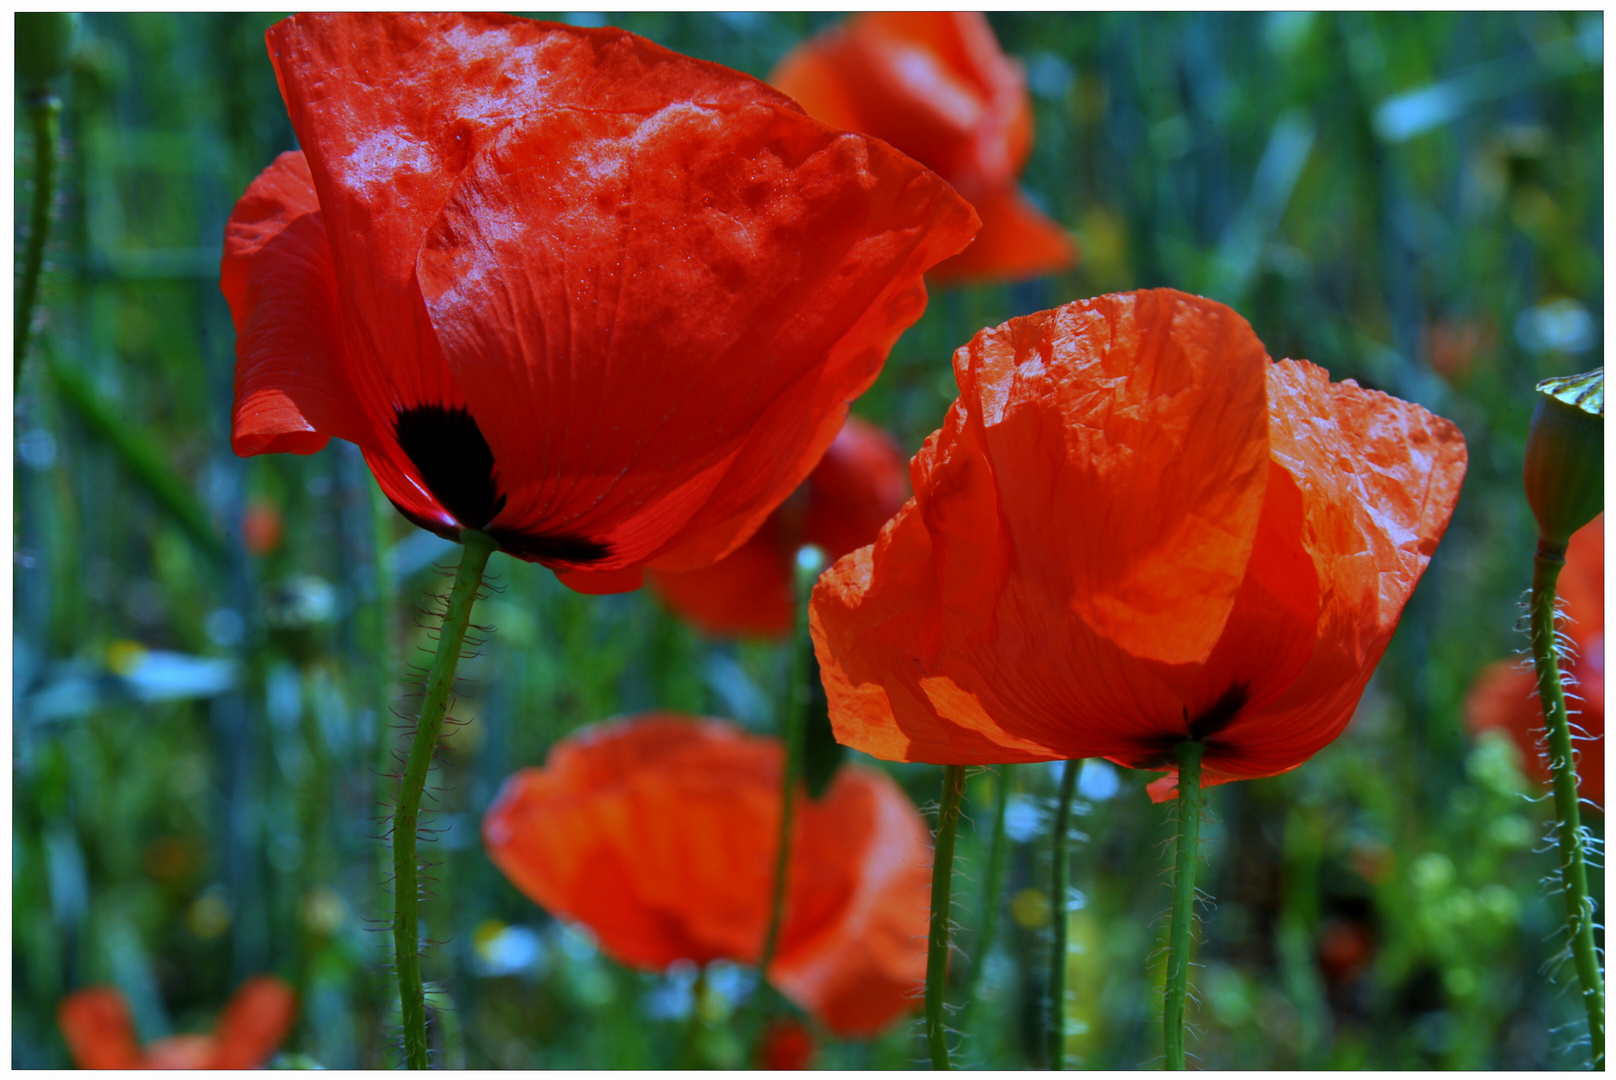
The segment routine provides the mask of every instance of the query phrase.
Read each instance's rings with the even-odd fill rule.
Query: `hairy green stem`
[[[767,972],[776,952],[784,918],[797,788],[801,784],[803,735],[810,698],[809,680],[813,670],[808,618],[809,595],[824,565],[824,553],[817,547],[807,546],[798,552],[794,570],[795,622],[791,656],[791,674],[783,720],[784,766],[782,770],[781,811],[767,929],[759,961],[760,984],[753,1024],[754,1043],[761,1038],[767,1013]]]
[[[419,889],[416,844],[421,800],[441,730],[471,612],[488,558],[498,545],[490,536],[474,530],[461,532],[462,553],[427,682],[411,750],[401,780],[392,833],[395,905],[394,936],[397,978],[399,982],[406,1068],[425,1069],[429,1067],[425,1001],[420,959],[418,920]]]
[[[984,969],[995,941],[1002,902],[1001,893],[1008,848],[1005,842],[1005,824],[1015,765],[999,765],[993,821],[991,828],[987,865],[980,908],[980,929],[975,949],[976,959],[970,966],[960,1016],[961,1031],[970,1031]]]
[[[1195,895],[1195,878],[1201,811],[1201,761],[1205,748],[1200,742],[1179,743],[1176,749],[1179,766],[1177,789],[1179,830],[1177,839],[1175,875],[1167,963],[1164,1014],[1166,1069],[1182,1070],[1186,1069],[1184,1042],[1185,1012],[1190,962],[1191,928]]]
[[[1048,1068],[1053,1070],[1065,1069],[1065,982],[1068,945],[1068,894],[1070,889],[1068,843],[1073,795],[1085,761],[1080,758],[1065,761],[1061,776],[1053,831],[1051,900],[1052,928],[1052,951],[1048,990],[1049,1004],[1047,1039]]]
[[[392,600],[395,584],[392,573],[391,540],[391,523],[397,511],[365,469],[362,485],[365,493],[373,556],[372,594],[366,598],[360,622],[361,646],[368,657],[365,691],[375,712],[375,734],[374,757],[377,781],[373,797],[380,816],[385,817],[391,809],[387,804],[389,794],[380,779],[391,772],[395,748],[391,733],[393,701],[390,692],[389,668],[392,657]],[[388,871],[389,853],[382,851],[380,855],[383,878]]]
[[[45,251],[53,215],[55,170],[61,105],[59,99],[49,93],[30,97],[27,105],[34,143],[34,185],[29,232],[25,245],[22,272],[14,313],[14,395],[17,390],[31,334]]]
[[[930,1056],[934,1070],[952,1069],[944,1013],[944,1000],[950,948],[950,910],[953,860],[957,829],[964,789],[965,769],[964,765],[945,765],[935,840],[925,994],[925,1025]]]
[[[373,553],[373,594],[367,597],[360,612],[359,627],[362,649],[366,657],[363,692],[374,711],[370,801],[380,821],[391,817],[393,794],[387,781],[393,774],[398,743],[395,737],[391,674],[393,660],[391,604],[395,585],[391,572],[391,520],[397,512],[361,460],[355,463],[361,470],[360,487],[367,501],[367,517]],[[377,880],[386,891],[393,874],[390,847],[377,845],[375,852]],[[375,987],[383,1002],[393,989],[384,977]]]
[[[1591,1069],[1599,1071],[1604,1069],[1604,991],[1593,934],[1594,911],[1588,888],[1584,840],[1581,827],[1575,759],[1555,645],[1556,582],[1564,563],[1564,547],[1541,539],[1534,563],[1531,603],[1531,643],[1553,777],[1553,792],[1558,821],[1558,838],[1570,950],[1581,988],[1589,1025]]]

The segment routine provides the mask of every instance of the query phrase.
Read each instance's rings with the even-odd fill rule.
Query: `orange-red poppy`
[[[814,635],[838,740],[882,758],[956,764],[1104,757],[1133,768],[1166,768],[1179,741],[1201,740],[1209,781],[1276,775],[1301,763],[1341,733],[1448,521],[1463,478],[1467,452],[1457,428],[1421,408],[1329,376],[1306,361],[1271,362],[1247,322],[1221,304],[1166,289],[1083,300],[982,331],[953,357],[961,395],[910,467],[917,494],[874,544],[840,560],[818,583],[811,603]]]
[[[648,572],[647,582],[668,607],[712,635],[788,635],[793,624],[792,559],[803,544],[818,544],[832,560],[873,541],[882,527],[903,504],[909,493],[907,462],[887,432],[851,416],[805,483],[771,515],[746,543],[710,568],[682,573]]]
[[[780,812],[781,744],[723,721],[651,714],[589,728],[557,744],[544,767],[523,770],[509,779],[484,819],[484,841],[492,859],[519,889],[555,915],[588,925],[605,953],[628,966],[661,971],[677,960],[758,963],[768,922]],[[872,768],[843,767],[822,799],[797,803],[783,923],[767,979],[784,994],[840,1035],[872,1035],[915,1005],[924,975],[930,848],[927,829],[909,799],[888,776]]]
[[[1604,531],[1602,514],[1571,536],[1557,589],[1565,614],[1559,629],[1572,645],[1561,672],[1567,677],[1567,689],[1581,797],[1602,809],[1604,800]],[[1542,749],[1543,715],[1533,670],[1526,660],[1503,660],[1489,665],[1480,672],[1465,701],[1466,719],[1471,732],[1498,728],[1508,733],[1519,747],[1526,773],[1541,784],[1551,779]]]
[[[934,281],[1022,278],[1065,270],[1075,262],[1077,251],[1068,234],[1029,202],[1016,183],[1032,146],[1032,115],[1021,65],[1004,55],[985,17],[979,12],[878,12],[861,14],[801,45],[784,58],[771,77],[773,84],[797,100],[810,114],[832,125],[877,136],[937,171],[974,205],[982,220],[982,231],[965,251],[932,269]]]
[[[119,991],[103,986],[71,993],[59,1006],[58,1020],[72,1058],[81,1069],[251,1069],[264,1064],[292,1028],[297,1012],[297,998],[292,988],[278,978],[263,976],[246,981],[231,998],[212,1034],[171,1036],[141,1048],[126,1000]]]
[[[878,141],[828,128],[764,83],[611,28],[583,29],[495,15],[296,15],[269,28],[268,47],[302,152],[284,154],[251,184],[229,221],[220,280],[238,332],[233,446],[238,454],[317,451],[333,436],[359,445],[385,494],[415,523],[448,536],[479,528],[513,555],[549,566],[581,592],[637,588],[642,568],[698,569],[735,548],[806,476],[839,430],[849,402],[874,380],[893,341],[925,308],[924,271],[963,247],[977,227],[972,209],[935,175]]]

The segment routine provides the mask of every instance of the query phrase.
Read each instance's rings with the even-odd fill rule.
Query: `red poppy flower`
[[[291,987],[277,978],[265,976],[249,980],[240,987],[226,1007],[213,1034],[171,1036],[141,1049],[126,1000],[118,990],[104,987],[89,988],[70,995],[59,1006],[58,1019],[71,1056],[81,1069],[253,1069],[265,1063],[292,1028],[297,1012],[297,999]]]
[[[1210,782],[1283,773],[1307,759],[1342,731],[1449,519],[1465,471],[1465,446],[1457,429],[1421,408],[1328,376],[1308,362],[1271,362],[1244,319],[1220,304],[1168,289],[1080,301],[983,331],[954,355],[961,395],[911,466],[917,494],[874,544],[842,559],[819,581],[811,604],[815,640],[838,740],[882,758],[956,764],[1104,757],[1130,767],[1166,768],[1179,741],[1203,741]]]
[[[768,922],[780,808],[781,747],[777,740],[750,735],[729,722],[652,714],[593,727],[557,744],[543,769],[526,769],[510,778],[484,819],[484,840],[491,858],[519,889],[555,915],[587,924],[612,958],[640,969],[663,970],[676,960],[758,962]],[[930,850],[927,829],[903,791],[881,771],[853,766],[841,769],[822,800],[798,802],[783,925],[768,978],[780,991],[840,1035],[871,1035],[916,1004],[924,973]]]
[[[1571,640],[1572,650],[1561,671],[1575,680],[1574,686],[1567,680],[1568,706],[1575,711],[1571,717],[1574,747],[1578,759],[1579,795],[1601,809],[1604,801],[1604,531],[1602,514],[1571,536],[1557,590],[1566,614],[1559,631]],[[1539,783],[1549,783],[1550,776],[1542,750],[1543,715],[1533,670],[1525,660],[1506,660],[1491,664],[1480,672],[1465,702],[1467,723],[1472,733],[1494,728],[1506,731],[1519,747],[1526,773]]]
[[[969,207],[933,174],[879,142],[827,128],[763,83],[610,28],[581,29],[494,15],[299,15],[270,27],[267,43],[302,152],[283,155],[252,184],[230,217],[220,281],[238,330],[233,446],[238,454],[317,451],[333,436],[359,445],[384,492],[412,522],[447,536],[479,528],[511,554],[552,567],[572,588],[595,592],[636,588],[643,565],[679,570],[706,566],[740,543],[804,478],[839,430],[848,403],[873,381],[893,341],[925,308],[924,270],[962,247],[976,227]]]
[[[650,572],[647,581],[667,606],[711,634],[787,635],[793,625],[792,562],[798,549],[807,544],[819,545],[833,560],[874,540],[882,527],[907,499],[909,492],[906,462],[893,439],[882,430],[851,416],[805,483],[771,515],[746,543],[710,568],[682,573]]]
[[[272,553],[280,546],[284,531],[284,522],[278,506],[272,501],[261,498],[251,499],[243,515],[241,527],[244,545],[251,554],[262,557]]]
[[[861,14],[803,44],[782,60],[770,80],[825,123],[879,137],[937,171],[974,205],[982,220],[981,234],[962,253],[932,269],[936,281],[1029,277],[1064,270],[1076,262],[1076,249],[1066,232],[1031,205],[1016,184],[1032,144],[1032,114],[1021,65],[1004,55],[985,17],[979,12],[882,12]]]
[[[815,1049],[813,1038],[805,1026],[795,1020],[776,1018],[769,1023],[765,1029],[761,1042],[759,1067],[764,1070],[777,1071],[806,1070],[809,1066]]]
[[[1325,919],[1319,930],[1315,948],[1317,962],[1328,986],[1338,988],[1352,984],[1367,971],[1377,951],[1377,942],[1374,927],[1367,919],[1347,916],[1331,916]]]

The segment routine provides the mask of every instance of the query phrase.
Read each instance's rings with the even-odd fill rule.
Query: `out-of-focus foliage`
[[[1536,531],[1519,486],[1534,383],[1594,366],[1602,338],[1602,16],[1527,12],[992,15],[1005,50],[1026,64],[1038,132],[1024,187],[1080,240],[1085,258],[1070,274],[1020,285],[940,292],[857,409],[915,450],[954,396],[949,354],[980,327],[1083,295],[1162,284],[1203,293],[1239,309],[1271,348],[1420,403],[1458,423],[1470,443],[1471,472],[1453,524],[1348,734],[1294,774],[1210,791],[1204,928],[1191,1049],[1206,1066],[1233,1068],[1556,1068],[1576,1065],[1577,1002],[1555,957],[1558,900],[1543,887],[1546,806],[1531,800],[1511,743],[1465,736],[1459,706],[1476,670],[1525,642],[1513,629]],[[281,1063],[374,1068],[395,1060],[381,830],[407,662],[424,662],[427,629],[414,613],[446,549],[385,506],[352,446],[238,461],[227,448],[233,337],[216,279],[223,220],[250,179],[293,141],[261,41],[268,15],[87,14],[64,79],[62,187],[37,334],[16,406],[12,1054],[19,1068],[67,1064],[53,1013],[71,989],[109,982],[128,995],[143,1040],[205,1028],[245,976],[273,971],[297,986],[304,1008]],[[497,626],[466,676],[436,782],[435,885],[423,912],[442,1063],[470,1067],[652,1067],[692,1052],[708,1064],[745,1064],[736,1015],[756,985],[744,969],[684,970],[656,976],[620,969],[512,889],[483,856],[476,825],[501,780],[582,723],[656,707],[719,715],[772,731],[786,661],[779,647],[703,640],[640,594],[591,598],[567,592],[542,568],[501,558],[475,621]],[[1092,763],[1084,774],[1069,912],[1070,1054],[1090,1068],[1150,1067],[1158,1060],[1163,840],[1171,826],[1143,794],[1144,777]],[[996,945],[976,947],[996,774],[971,780],[960,847],[958,988],[982,964],[964,1061],[974,1065],[1040,1066],[1040,990],[1047,961],[1050,768],[1010,773],[1009,857]],[[829,14],[591,15],[759,77]],[[909,1067],[924,1059],[913,1023],[869,1044],[814,1035],[821,1067]],[[19,103],[15,128],[18,222],[25,222],[32,154]],[[936,799],[938,769],[891,769],[919,803]]]

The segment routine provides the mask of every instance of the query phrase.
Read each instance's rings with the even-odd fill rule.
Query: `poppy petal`
[[[1603,513],[1570,537],[1565,557],[1565,566],[1557,583],[1557,594],[1564,604],[1565,616],[1562,627],[1575,641],[1584,642],[1604,633],[1604,536]]]
[[[908,40],[935,53],[951,71],[976,88],[983,100],[986,120],[976,132],[975,170],[984,187],[998,187],[1013,180],[1025,164],[1032,145],[1032,112],[1022,65],[1005,55],[984,13],[972,11],[941,12],[869,12],[854,19],[873,31]]]
[[[1268,368],[1270,436],[1274,461],[1295,480],[1305,506],[1304,544],[1314,564],[1320,586],[1320,609],[1313,653],[1289,686],[1268,704],[1244,709],[1219,736],[1220,751],[1208,751],[1208,769],[1234,777],[1266,776],[1295,767],[1338,736],[1351,717],[1369,677],[1394,632],[1404,606],[1447,527],[1465,473],[1467,454],[1462,436],[1452,424],[1417,406],[1348,382],[1331,383],[1327,372],[1309,363],[1286,360]]]
[[[907,461],[894,440],[883,429],[851,416],[808,479],[803,539],[824,549],[833,560],[872,541],[910,495]]]
[[[644,571],[640,566],[624,570],[603,572],[594,572],[559,568],[555,571],[559,580],[570,589],[586,595],[608,595],[638,590],[643,584]]]
[[[773,882],[783,754],[779,741],[750,735],[730,723],[654,714],[588,728],[556,745],[546,766],[513,775],[484,819],[484,839],[491,858],[521,890],[556,914],[590,926],[607,955],[634,966],[664,971],[674,960],[756,962],[762,949]],[[780,939],[768,976],[787,996],[841,1034],[870,1034],[913,1006],[923,977],[928,845],[925,824],[894,780],[871,769],[843,768],[822,799],[799,802]]]
[[[770,83],[792,98],[810,115],[832,127],[848,130],[861,130],[862,120],[857,103],[838,74],[838,56],[827,43],[842,31],[836,30],[798,46],[786,55],[770,76]]]
[[[1236,711],[1258,708],[1289,686],[1314,651],[1321,592],[1318,572],[1304,545],[1305,510],[1301,490],[1283,468],[1271,463],[1258,532],[1244,582],[1219,640],[1199,674],[1187,701],[1192,733],[1204,741],[1216,742],[1219,727],[1234,719]]]
[[[421,283],[447,356],[506,478],[509,501],[494,525],[513,534],[585,536],[605,552],[589,562],[554,560],[580,572],[610,571],[653,560],[660,570],[708,565],[740,543],[804,478],[843,424],[847,401],[870,385],[892,343],[924,308],[923,271],[965,244],[975,216],[940,180],[879,143],[829,130],[791,107],[770,102],[720,108],[682,102],[651,111],[545,110],[514,122],[473,161],[433,227],[421,257]],[[684,223],[675,234],[651,226],[667,219]]]
[[[254,255],[298,217],[320,211],[304,154],[300,150],[283,153],[253,181],[234,208],[226,228],[224,251],[221,263],[221,289],[231,310],[238,332],[246,321],[248,276]]]
[[[776,636],[788,634],[793,624],[792,568],[780,542],[777,523],[771,518],[745,543],[709,568],[679,573],[650,572],[647,576],[653,590],[666,606],[707,633]]]
[[[71,1056],[76,1064],[82,1069],[136,1069],[142,1067],[142,1055],[128,1006],[122,994],[112,988],[92,988],[73,993],[63,1000],[58,1010],[58,1021]]]
[[[984,331],[954,357],[962,396],[912,465],[917,496],[869,553],[856,553],[834,566],[814,593],[815,638],[839,740],[875,755],[948,763],[1159,754],[1164,740],[1186,737],[1185,705],[1196,674],[1218,640],[1247,572],[1267,482],[1264,352],[1246,322],[1221,305],[1165,289],[1080,302]],[[1059,558],[1044,554],[1054,536],[1061,537]]]
[[[1067,232],[1030,203],[1022,192],[1013,184],[988,193],[972,201],[983,221],[982,231],[963,252],[939,264],[931,271],[931,279],[939,284],[968,280],[1019,279],[1060,272],[1069,268],[1078,260],[1077,247]]]
[[[794,1020],[776,1017],[769,1022],[760,1041],[758,1068],[771,1071],[804,1070],[808,1068],[813,1058],[815,1045],[812,1037],[804,1025]]]
[[[236,205],[227,228],[220,287],[229,302],[238,335],[235,402],[232,420],[232,448],[240,455],[274,452],[314,453],[333,436],[364,443],[369,433],[354,420],[358,411],[345,373],[330,250],[302,153],[286,153],[259,176]]]
[[[1032,109],[1021,66],[1002,52],[985,17],[980,12],[881,12],[861,14],[795,48],[778,66],[771,79],[814,116],[834,126],[875,135],[938,172],[977,208],[984,230],[966,251],[936,266],[930,278],[938,283],[972,280],[1017,279],[1064,270],[1076,262],[1077,249],[1067,233],[1030,204],[1017,187],[1016,178],[1031,151]]]
[[[260,976],[243,983],[226,1007],[215,1029],[216,1049],[212,1067],[220,1069],[249,1069],[258,1067],[268,1060],[294,1026],[298,1009],[297,997],[292,988],[280,979],[270,976]]]
[[[851,895],[836,905],[835,916],[780,953],[769,974],[785,995],[815,1015],[840,1037],[861,1037],[875,1034],[914,1008],[925,978],[925,955],[916,943],[926,935],[930,837],[912,805],[892,778],[869,769],[842,769],[823,799],[804,808],[809,820],[798,844],[797,861],[829,866],[844,861],[828,850],[816,857],[809,845],[850,847],[861,853],[856,868],[849,867]],[[793,892],[792,915],[809,924],[800,888]]]
[[[207,1070],[223,1067],[216,1064],[218,1052],[218,1041],[211,1035],[189,1034],[172,1036],[156,1040],[147,1048],[142,1068],[156,1070]]]
[[[661,971],[678,958],[703,963],[717,958],[754,959],[764,930],[760,905],[750,897],[767,893],[772,870],[771,845],[754,841],[771,833],[779,806],[769,809],[769,778],[754,776],[758,760],[749,738],[734,735],[726,725],[698,724],[662,715],[597,727],[557,745],[544,769],[526,769],[509,779],[485,818],[484,833],[492,859],[520,889],[554,914],[586,922],[608,954],[630,965]],[[750,846],[737,833],[757,834]]]
[[[668,608],[713,635],[784,636],[793,626],[792,554],[805,543],[817,544],[833,560],[875,539],[882,527],[909,497],[905,459],[886,431],[851,416],[803,485],[776,509],[748,541],[709,568],[679,573],[652,571],[647,575],[655,592]]]
[[[646,101],[687,93],[692,69],[724,70],[692,61],[615,28],[579,29],[501,15],[408,13],[384,16],[369,14],[302,14],[275,24],[266,35],[279,82],[333,237],[345,238],[336,248],[336,267],[354,340],[365,350],[355,382],[373,382],[366,399],[455,407],[465,404],[439,353],[414,277],[422,240],[463,170],[509,123],[543,106],[643,110]],[[703,100],[784,99],[756,82],[732,77]],[[392,417],[372,417],[380,428]]]
[[[1542,712],[1538,701],[1535,672],[1525,660],[1505,660],[1492,663],[1480,672],[1465,699],[1466,725],[1473,734],[1488,730],[1501,730],[1509,734],[1521,753],[1522,772],[1543,784],[1550,779],[1545,761],[1542,736]]]
[[[232,450],[242,456],[272,452],[315,453],[334,436],[360,445],[381,487],[411,521],[451,535],[459,530],[452,516],[428,493],[394,437],[392,400],[363,402],[351,382],[352,351],[347,347],[331,246],[302,152],[284,154],[257,178],[234,208],[227,231],[220,281],[238,331],[232,433]],[[380,416],[385,434],[378,436],[371,421]]]
[[[1002,54],[984,17],[977,12],[894,12],[857,15],[845,25],[807,42],[782,61],[770,80],[824,122],[878,137],[934,169],[973,203],[984,194],[1012,184],[1031,146],[1031,117],[1021,68]]]
[[[479,146],[542,96],[542,55],[536,46],[547,37],[541,24],[495,16],[304,14],[274,24],[265,35],[282,93],[309,168],[334,245],[334,272],[343,289],[343,312],[356,353],[352,376],[365,403],[462,405],[416,296],[414,268],[421,241],[458,174]],[[372,425],[386,431],[392,415],[372,412]]]

